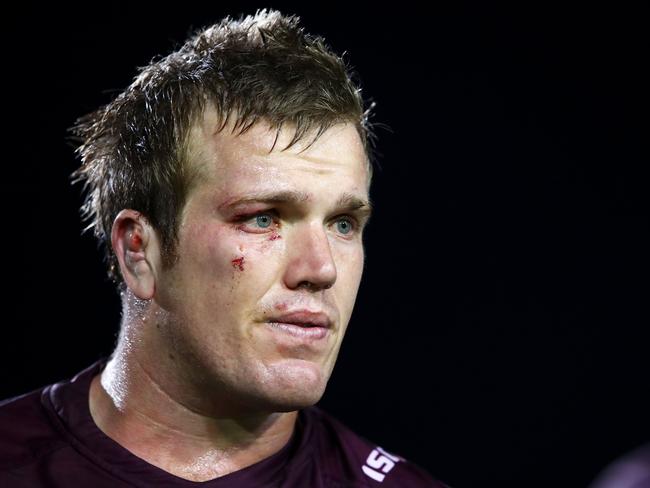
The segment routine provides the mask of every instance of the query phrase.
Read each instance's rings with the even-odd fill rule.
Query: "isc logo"
[[[362,465],[362,469],[365,474],[371,478],[379,482],[382,482],[387,474],[393,469],[396,463],[404,459],[387,452],[380,447],[378,447],[371,452],[366,461],[366,465]]]

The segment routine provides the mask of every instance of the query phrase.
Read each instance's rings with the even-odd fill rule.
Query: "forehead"
[[[367,193],[369,183],[368,160],[360,137],[354,125],[350,123],[337,124],[326,131],[314,141],[316,129],[287,149],[295,134],[294,126],[285,126],[279,131],[272,129],[266,121],[259,121],[241,135],[233,117],[224,125],[213,108],[207,108],[202,117],[191,128],[188,146],[188,163],[191,169],[201,175],[201,180],[219,186],[235,186],[239,181],[264,180],[272,179],[278,184],[284,179],[309,179],[319,175],[325,181],[332,178],[346,177],[362,185]]]

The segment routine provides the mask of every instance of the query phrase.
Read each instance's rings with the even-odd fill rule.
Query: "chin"
[[[280,364],[276,365],[267,372],[267,376],[264,386],[266,400],[273,405],[273,411],[282,412],[289,412],[312,406],[320,400],[324,393],[329,376],[324,374],[319,366],[304,361],[286,361]]]

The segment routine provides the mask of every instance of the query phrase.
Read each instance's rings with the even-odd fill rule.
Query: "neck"
[[[276,453],[290,440],[298,412],[279,413],[246,411],[243,415],[232,414],[233,408],[221,408],[218,401],[204,401],[206,397],[219,398],[219,394],[205,395],[205,391],[192,391],[191,383],[179,381],[177,372],[160,358],[149,359],[146,351],[153,350],[144,338],[133,337],[134,327],[123,327],[118,347],[101,375],[96,375],[91,384],[89,402],[91,415],[100,430],[137,456],[154,465],[179,477],[194,481],[205,481],[242,469]]]

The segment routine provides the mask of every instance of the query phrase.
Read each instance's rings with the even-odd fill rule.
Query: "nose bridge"
[[[288,287],[293,288],[306,284],[319,289],[331,287],[336,280],[337,272],[329,238],[323,225],[317,222],[304,222],[297,225],[289,246],[289,259],[286,279]]]

